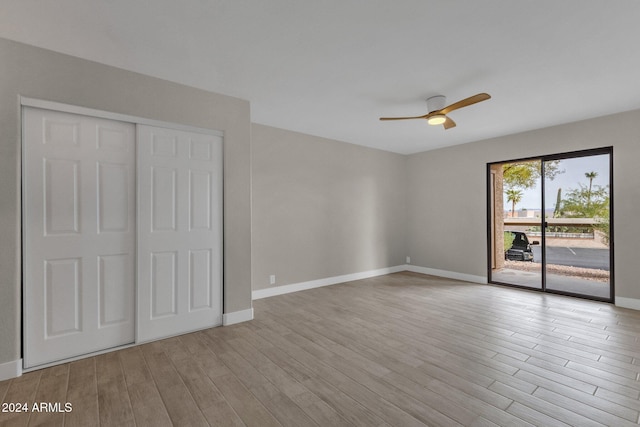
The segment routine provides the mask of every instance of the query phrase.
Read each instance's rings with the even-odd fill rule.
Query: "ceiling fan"
[[[379,119],[383,121],[390,120],[421,119],[426,119],[430,125],[437,125],[442,124],[445,129],[449,129],[456,126],[455,122],[446,115],[455,110],[472,105],[476,103],[490,99],[490,95],[486,93],[480,93],[446,106],[446,97],[441,95],[431,97],[427,99],[427,105],[429,112],[426,114],[421,116],[407,117],[382,117]]]

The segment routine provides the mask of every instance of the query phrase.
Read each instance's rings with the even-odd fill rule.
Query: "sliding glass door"
[[[494,259],[491,271],[493,281],[534,289],[542,289],[542,269],[539,234],[533,233],[542,226],[542,201],[540,197],[542,163],[539,158],[491,165],[491,172],[494,182],[492,190],[494,197],[493,221],[495,230],[492,236],[495,241]]]
[[[544,184],[546,205],[554,208],[551,215],[545,220],[544,235],[544,250],[546,265],[546,289],[566,293],[576,294],[609,300],[611,295],[610,211],[610,192],[611,188],[610,175],[610,153],[586,156],[557,159],[558,164],[563,173],[562,179],[550,180],[546,178]]]
[[[612,153],[609,148],[497,163],[488,165],[489,260],[488,273],[490,282],[608,301],[613,300],[611,219]]]

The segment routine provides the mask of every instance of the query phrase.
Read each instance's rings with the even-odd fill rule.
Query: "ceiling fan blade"
[[[428,114],[426,115],[410,117],[382,117],[379,119],[383,121],[392,120],[397,120],[416,119],[422,119],[427,118]]]
[[[475,95],[474,95],[452,104],[440,110],[440,113],[445,115],[452,111],[468,106],[472,105],[476,103],[490,99],[492,97],[486,93],[480,93]]]
[[[448,129],[452,128],[456,126],[456,124],[453,120],[448,117],[446,117],[446,119],[444,123],[443,124],[445,130]]]

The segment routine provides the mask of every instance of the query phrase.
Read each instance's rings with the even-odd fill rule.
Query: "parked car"
[[[522,261],[526,261],[533,262],[533,253],[530,245],[537,245],[540,243],[536,241],[529,242],[528,238],[524,232],[512,231],[505,231],[511,233],[514,237],[513,243],[511,248],[505,252],[505,259],[512,260]]]

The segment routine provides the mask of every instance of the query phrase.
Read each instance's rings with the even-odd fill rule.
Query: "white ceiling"
[[[253,122],[401,153],[411,153],[640,108],[640,0],[548,0],[526,1],[500,0],[315,0],[2,0],[0,7],[0,37],[11,39],[250,101]],[[426,114],[426,97],[443,93],[451,103],[479,92],[490,92],[492,99],[450,114],[459,126],[447,131],[420,121],[379,122],[379,116]]]

